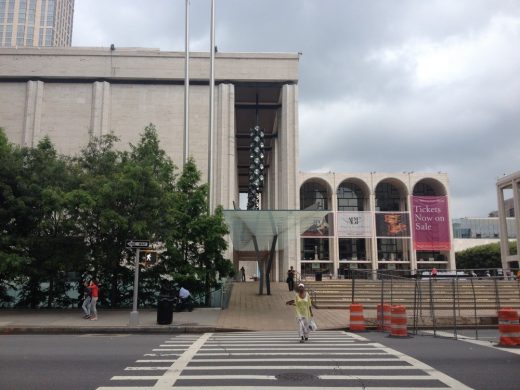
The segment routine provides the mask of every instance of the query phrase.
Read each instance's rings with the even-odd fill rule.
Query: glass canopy
[[[268,251],[275,236],[278,236],[277,243],[277,250],[285,249],[292,240],[298,240],[301,236],[318,237],[327,237],[333,235],[333,213],[329,211],[275,210],[224,210],[224,216],[230,230],[231,239],[235,250],[242,251],[255,251],[253,237],[256,237],[259,251]]]

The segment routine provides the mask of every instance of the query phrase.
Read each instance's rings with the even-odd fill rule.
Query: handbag
[[[309,330],[314,331],[316,331],[318,329],[317,325],[314,320],[315,319],[311,319],[308,324]]]

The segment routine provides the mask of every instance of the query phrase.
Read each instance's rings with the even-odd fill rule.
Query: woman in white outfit
[[[311,299],[309,295],[305,290],[304,284],[300,283],[297,289],[297,293],[294,300],[287,301],[286,304],[289,305],[294,305],[295,307],[299,330],[300,344],[308,340],[309,335],[311,328],[311,322],[313,317],[312,308],[312,304]]]

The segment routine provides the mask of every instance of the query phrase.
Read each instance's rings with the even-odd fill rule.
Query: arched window
[[[441,196],[446,195],[446,190],[444,186],[438,180],[426,178],[421,180],[414,186],[413,191],[413,196]]]
[[[365,197],[363,191],[357,184],[349,182],[343,182],[338,188],[337,193],[338,207],[338,211],[364,211]]]
[[[328,192],[326,187],[324,184],[314,181],[308,181],[301,186],[300,191],[300,210],[329,210],[329,205]]]
[[[406,201],[404,204],[404,210],[401,210],[401,200],[405,197],[394,184],[387,182],[382,182],[377,185],[376,190],[376,211],[404,211],[406,208]]]

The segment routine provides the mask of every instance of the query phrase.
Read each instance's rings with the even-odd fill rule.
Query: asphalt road
[[[314,332],[308,343],[300,344],[294,332],[251,332],[247,333],[222,333],[197,335],[56,335],[0,336],[0,390],[44,389],[107,390],[141,388],[168,389],[172,386],[187,389],[249,389],[266,386],[273,390],[278,389],[372,388],[419,389],[433,388],[520,389],[520,355],[466,342],[428,336],[420,336],[404,339],[395,339],[376,332],[369,332],[358,335],[342,332]]]

